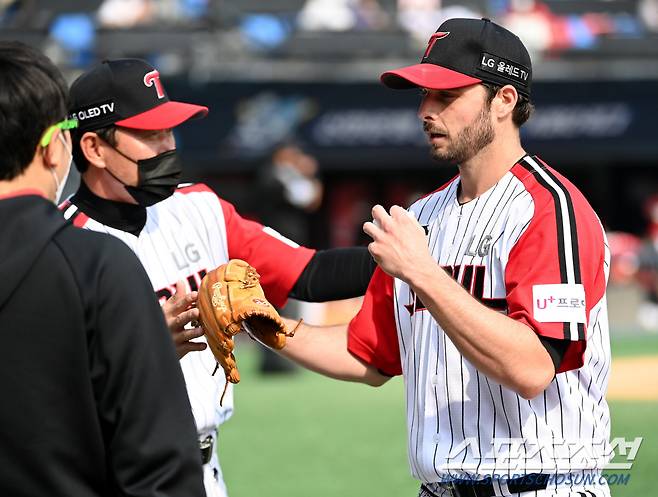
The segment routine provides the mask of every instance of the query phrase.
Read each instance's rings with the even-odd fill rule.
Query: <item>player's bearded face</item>
[[[444,135],[447,143],[442,145],[430,141],[430,153],[434,159],[455,164],[460,164],[465,162],[472,158],[481,150],[493,141],[495,135],[495,131],[491,121],[490,106],[490,102],[484,101],[481,110],[474,120],[458,132],[453,136],[446,130],[434,125],[430,122],[424,122],[423,126],[424,130],[430,137],[434,134]]]

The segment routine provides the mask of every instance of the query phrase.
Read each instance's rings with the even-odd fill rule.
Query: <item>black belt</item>
[[[447,482],[440,482],[436,484],[443,489],[450,491],[454,497],[491,497],[496,495],[491,477],[480,480],[470,480],[466,479]],[[533,473],[514,479],[509,479],[501,478],[497,480],[505,483],[511,494],[546,489],[550,475],[546,474]],[[435,495],[424,483],[420,488],[429,494]]]
[[[199,442],[202,460],[202,464],[204,465],[209,463],[212,457],[214,441],[213,437],[209,435],[203,440]]]

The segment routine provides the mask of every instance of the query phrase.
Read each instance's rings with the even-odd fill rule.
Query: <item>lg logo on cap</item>
[[[148,87],[155,86],[158,98],[161,99],[165,97],[164,89],[160,80],[159,72],[157,70],[153,70],[153,71],[146,73],[143,80],[144,84]]]

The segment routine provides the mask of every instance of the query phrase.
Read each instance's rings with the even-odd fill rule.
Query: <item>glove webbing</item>
[[[224,405],[223,404],[223,400],[227,390],[229,382],[228,375],[226,375],[226,379],[224,388],[222,394],[220,398],[220,406]],[[304,320],[299,318],[299,320],[293,329],[289,334],[286,334],[287,337],[293,337],[295,333]],[[217,361],[215,368],[212,374],[213,377],[220,366]]]

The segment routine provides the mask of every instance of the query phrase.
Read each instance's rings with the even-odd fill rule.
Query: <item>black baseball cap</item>
[[[511,84],[522,95],[530,97],[532,75],[531,60],[527,50],[521,41],[515,34],[487,19],[476,19],[454,18],[445,21],[431,37],[420,63],[383,73],[381,79],[383,84],[394,89],[406,89],[416,87],[422,87],[430,89],[454,89],[485,82],[501,85]]]
[[[105,61],[79,76],[73,83],[70,90],[71,100],[71,108],[70,117],[78,120],[79,125],[77,133],[101,128],[112,124],[134,129],[153,130],[172,128],[192,118],[206,117],[208,111],[208,107],[170,100],[160,79],[159,72],[144,60],[138,59],[117,59]]]

